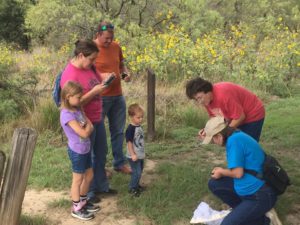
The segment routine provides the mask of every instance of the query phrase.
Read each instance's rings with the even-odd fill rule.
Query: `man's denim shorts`
[[[83,174],[88,169],[92,167],[91,156],[91,152],[89,152],[85,154],[79,154],[75,152],[69,148],[68,149],[68,154],[71,161],[72,167],[72,171],[75,173]]]

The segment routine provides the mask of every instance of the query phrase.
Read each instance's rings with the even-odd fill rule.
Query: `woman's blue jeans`
[[[100,135],[104,132],[105,134],[105,128],[103,120],[101,122],[97,123],[93,123],[94,129],[90,137],[91,143],[91,147],[92,165],[94,173],[94,176],[89,190],[88,197],[94,197],[96,192],[101,192],[110,190],[109,189],[109,184],[108,180],[106,176],[105,168],[107,152],[107,144],[106,139],[102,139]]]
[[[234,189],[233,183],[233,179],[228,177],[224,177],[219,179],[209,179],[208,186],[211,192],[232,208],[232,210],[224,219],[220,225],[269,225],[270,221],[265,215],[275,204],[277,199],[277,196],[273,190],[268,186],[266,184],[260,188],[257,192],[251,195],[243,196],[237,195]]]
[[[238,129],[239,129],[246,133],[253,138],[258,142],[259,142],[260,137],[264,121],[264,117],[263,119],[256,121],[244,124],[238,127]]]
[[[112,150],[113,158],[113,166],[115,169],[119,169],[125,164],[126,160],[123,152],[124,130],[126,122],[126,105],[124,96],[102,96],[103,105],[102,118],[103,121],[107,115],[108,120],[110,133]],[[99,138],[102,140],[106,139],[106,134],[104,131]]]
[[[132,161],[132,159],[128,159],[130,165],[132,170],[131,176],[131,180],[129,186],[129,190],[136,189],[138,189],[139,185],[139,182],[141,178],[144,166],[144,161],[143,159],[139,159],[136,161]]]

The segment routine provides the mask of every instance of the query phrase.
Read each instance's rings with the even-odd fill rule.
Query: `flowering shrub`
[[[1,53],[0,60],[0,121],[7,121],[16,118],[29,107],[32,105],[32,96],[31,94],[34,89],[36,82],[35,76],[30,73],[20,72],[17,64],[18,62],[18,57],[15,56],[21,53],[15,51],[8,45],[4,43],[0,43],[0,49]]]
[[[17,117],[19,113],[17,104],[14,100],[10,98],[9,92],[8,92],[10,88],[6,80],[10,75],[10,74],[13,70],[14,65],[15,67],[15,60],[12,53],[12,48],[4,43],[0,43],[0,53],[1,51],[0,60],[0,103],[0,121],[8,120]]]
[[[123,50],[127,59],[130,69],[134,72],[138,73],[148,68],[154,70],[160,79],[165,80],[179,81],[200,75],[212,81],[228,80],[253,86],[267,92],[280,95],[284,95],[288,94],[288,86],[293,79],[300,71],[300,45],[298,33],[291,32],[280,23],[273,32],[259,40],[254,33],[248,26],[232,26],[229,32],[225,34],[219,30],[212,31],[193,40],[184,29],[171,23],[165,33],[156,32],[142,36],[136,40],[128,43],[127,48]]]
[[[0,42],[0,52],[1,50],[0,59],[0,65],[3,69],[3,67],[7,68],[12,65],[13,65],[15,61],[12,54],[12,48],[4,43]]]

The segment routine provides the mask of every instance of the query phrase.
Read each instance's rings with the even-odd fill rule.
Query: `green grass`
[[[172,224],[179,220],[189,221],[193,211],[200,201],[206,201],[217,209],[220,209],[220,202],[210,194],[207,187],[208,175],[215,163],[221,165],[224,158],[224,149],[211,146],[204,147],[197,145],[196,140],[192,138],[198,130],[193,128],[181,128],[173,131],[168,139],[162,143],[151,143],[147,145],[147,150],[152,158],[158,158],[163,160],[158,167],[156,172],[159,177],[152,185],[146,193],[138,199],[131,200],[128,196],[123,195],[120,201],[123,206],[129,209],[133,213],[137,211],[141,212],[156,223],[165,225]],[[293,184],[284,195],[280,196],[276,206],[279,215],[284,223],[287,214],[300,204],[300,195],[299,184],[300,178],[298,170],[300,157],[296,147],[300,145],[300,118],[298,114],[300,111],[300,98],[295,99],[291,98],[270,103],[267,107],[267,114],[262,137],[262,144],[266,151],[277,157],[282,165],[288,172],[292,180]]]
[[[196,205],[195,203],[199,200],[201,196],[209,194],[206,187],[207,174],[209,174],[207,168],[200,168],[196,166],[201,160],[198,159],[191,162],[178,165],[174,163],[168,162],[161,163],[158,167],[156,172],[160,179],[156,181],[138,198],[134,199],[126,193],[128,181],[125,186],[121,184],[122,190],[120,203],[129,210],[133,214],[138,211],[149,218],[157,224],[162,224],[167,225],[184,218],[189,218],[193,209],[194,209]],[[120,183],[115,183],[116,185]]]
[[[225,153],[223,148],[212,145],[203,147],[197,139],[198,127],[182,125],[190,119],[185,119],[178,123],[174,121],[174,128],[167,131],[168,135],[151,143],[146,143],[147,158],[158,161],[157,168],[149,175],[155,177],[145,192],[140,198],[134,199],[127,194],[128,185],[130,177],[115,173],[111,181],[112,187],[119,189],[119,203],[123,210],[148,218],[156,224],[166,225],[173,224],[177,221],[183,221],[188,222],[200,201],[206,201],[217,210],[225,207],[208,191],[207,183],[211,169],[215,166],[224,166]],[[280,217],[284,223],[287,213],[293,211],[300,203],[300,178],[298,170],[300,166],[300,156],[298,151],[300,144],[300,98],[290,98],[271,102],[267,107],[267,114],[261,139],[261,143],[265,150],[278,158],[280,162],[290,175],[293,185],[289,187],[286,193],[279,197],[276,208]],[[62,144],[57,134],[43,133],[39,138],[38,144],[34,156],[29,181],[29,186],[37,189],[50,188],[56,190],[64,190],[69,189],[71,178],[71,169],[64,142]],[[51,202],[49,207],[66,207],[67,200],[62,199],[56,202]],[[108,164],[110,167],[112,157],[110,152],[108,159]]]
[[[48,188],[56,190],[64,190],[70,187],[71,181],[71,168],[70,161],[67,154],[66,148],[66,144],[61,142],[59,138],[55,140],[63,146],[57,147],[57,143],[53,143],[50,141],[56,138],[48,133],[44,133],[44,135],[40,136],[35,150],[32,163],[28,184],[32,188],[41,189]]]
[[[70,208],[70,206],[71,204],[69,199],[61,198],[62,199],[54,200],[52,201],[47,204],[48,207],[51,208],[60,208],[65,209]]]
[[[51,225],[50,221],[47,219],[41,216],[33,216],[25,215],[21,215],[20,222],[20,224],[18,225]]]
[[[192,148],[194,148],[197,140],[196,136],[198,132],[198,129],[191,127],[185,127],[187,128],[182,128],[174,129],[169,132],[169,136],[165,139],[161,141],[162,140],[157,140],[156,142],[150,143],[146,143],[147,155],[148,157],[156,159],[162,159],[174,155],[182,153],[191,151]]]
[[[284,219],[289,212],[293,211],[294,207],[300,204],[300,178],[299,174],[300,160],[299,148],[300,144],[300,118],[299,114],[300,110],[300,97],[292,98],[277,100],[276,102],[272,102],[267,108],[267,114],[262,136],[262,142],[265,150],[275,156],[287,171],[291,179],[292,184],[284,195],[280,196],[276,208],[280,217]]]

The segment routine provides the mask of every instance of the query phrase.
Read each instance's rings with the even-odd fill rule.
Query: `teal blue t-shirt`
[[[257,142],[253,138],[241,131],[235,131],[228,139],[226,145],[226,154],[228,166],[229,169],[233,169],[239,167],[241,167],[245,169],[249,169],[254,170],[259,173],[262,173],[262,167],[264,159],[264,151]],[[250,174],[244,172],[243,178],[234,178],[234,188],[238,195],[242,196],[254,194],[258,189],[264,185],[264,181],[259,179],[255,177]]]

